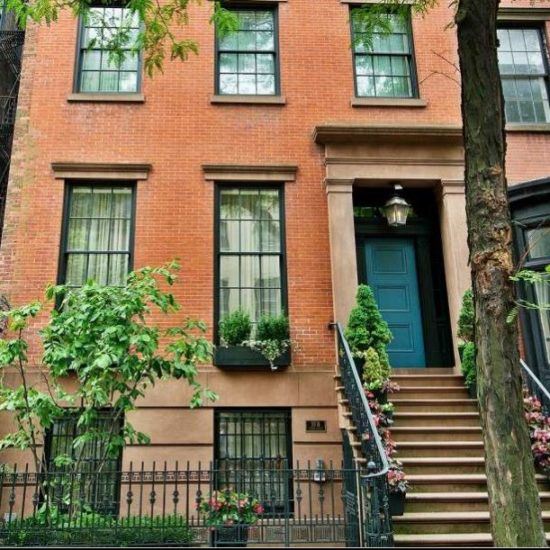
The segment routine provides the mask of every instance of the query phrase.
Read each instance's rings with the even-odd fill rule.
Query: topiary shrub
[[[249,314],[241,310],[237,310],[223,318],[220,322],[219,326],[220,330],[220,338],[223,345],[228,346],[239,346],[241,345],[250,338],[252,327],[251,319]]]
[[[380,391],[383,387],[388,375],[387,370],[381,363],[380,358],[376,350],[372,347],[365,351],[363,369],[363,379],[365,382],[365,387],[371,391]]]
[[[392,341],[392,335],[387,323],[382,317],[371,289],[368,285],[360,285],[357,290],[356,301],[357,305],[351,311],[347,327],[345,331],[345,336],[348,342],[353,356],[362,360],[366,359],[367,353],[370,347],[377,353],[383,378],[387,381],[390,371],[389,360],[386,347]],[[364,381],[369,384],[369,379]]]
[[[462,355],[461,369],[466,387],[470,388],[474,388],[477,381],[476,358],[476,350],[474,342],[467,342],[464,347]]]
[[[471,289],[469,289],[463,295],[461,308],[458,321],[458,337],[462,339],[465,343],[474,341],[474,311],[473,294]]]

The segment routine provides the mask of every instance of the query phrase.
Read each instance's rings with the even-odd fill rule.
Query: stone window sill
[[[212,104],[239,104],[262,105],[282,105],[286,104],[286,98],[283,96],[274,96],[240,95],[213,95],[210,100]]]
[[[408,108],[412,107],[417,108],[422,108],[427,106],[427,101],[419,98],[377,98],[353,97],[351,101],[352,107],[403,107]]]
[[[144,103],[145,99],[144,95],[140,93],[73,93],[68,96],[67,101],[70,102],[98,102],[121,103]]]
[[[505,128],[506,132],[510,132],[535,133],[550,133],[550,123],[544,123],[540,124],[507,124]]]

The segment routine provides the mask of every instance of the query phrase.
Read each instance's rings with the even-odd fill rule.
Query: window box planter
[[[405,492],[398,491],[396,492],[389,492],[389,510],[391,516],[402,516],[404,513],[406,494]]]
[[[258,351],[249,348],[244,346],[219,346],[215,349],[214,358],[214,364],[219,367],[234,368],[249,368],[270,369],[269,361]],[[291,355],[290,350],[288,350],[278,357],[274,364],[278,367],[286,367],[290,365],[291,361]]]
[[[244,524],[237,524],[233,526],[221,526],[213,527],[211,533],[211,547],[247,547],[248,533],[249,526]]]

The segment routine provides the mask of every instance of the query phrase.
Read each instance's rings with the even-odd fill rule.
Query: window
[[[218,255],[218,320],[239,309],[248,312],[254,324],[264,315],[278,315],[285,311],[285,303],[283,289],[284,258],[282,200],[282,188],[254,187],[232,188],[218,187],[218,226],[217,247]]]
[[[359,97],[377,97],[410,98],[416,96],[415,75],[410,18],[406,19],[399,15],[390,13],[386,14],[392,30],[390,34],[379,32],[373,32],[369,45],[367,43],[364,24],[358,17],[354,16],[354,9],[351,13],[353,52],[356,94]]]
[[[233,10],[239,20],[239,30],[217,40],[217,93],[224,95],[275,95],[279,94],[276,16],[275,10]]]
[[[505,102],[506,121],[510,123],[543,123],[550,122],[550,108],[548,96],[548,65],[541,30],[536,28],[517,28],[511,27],[498,29],[499,49],[498,47],[499,65]]]
[[[240,491],[252,494],[262,501],[267,511],[283,509],[292,493],[288,484],[289,478],[284,470],[292,467],[291,449],[290,410],[260,410],[216,411],[216,466],[219,472],[218,487],[231,486],[235,487]]]
[[[83,474],[79,484],[71,477],[68,484],[74,493],[74,498],[82,501],[96,512],[116,514],[118,510],[118,477],[117,473],[120,469],[120,456],[103,459],[106,453],[105,443],[98,438],[86,443],[82,450],[73,448],[73,441],[84,432],[77,425],[78,415],[74,412],[68,411],[65,417],[54,422],[52,427],[45,433],[45,462],[47,466],[47,470],[53,477],[52,482],[53,499],[59,507],[67,506],[67,483],[63,483],[64,475],[69,471],[67,466],[56,466],[55,461],[56,457],[67,456],[80,461],[78,474]],[[115,420],[113,410],[102,410],[97,412],[93,428],[102,431],[109,431]],[[113,432],[115,436],[120,430],[123,423],[122,419],[118,418]],[[97,473],[98,467],[102,464],[101,473]]]
[[[111,92],[130,93],[137,92],[139,87],[140,55],[134,49],[140,29],[140,22],[137,14],[132,14],[130,10],[119,7],[92,7],[87,18],[83,19],[80,34],[79,57],[79,66],[77,82],[77,91],[90,93],[97,92]],[[122,62],[114,58],[107,46],[117,32],[123,33],[120,35],[125,38],[124,55]]]
[[[67,195],[65,231],[60,282],[72,287],[80,287],[90,278],[101,284],[112,285],[123,285],[132,263],[134,212],[134,188],[129,185],[69,185]]]

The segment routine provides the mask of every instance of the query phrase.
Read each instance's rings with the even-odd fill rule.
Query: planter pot
[[[477,384],[474,383],[473,385],[467,387],[468,392],[470,399],[476,399],[477,401]]]
[[[249,370],[253,369],[262,370],[270,369],[269,361],[259,352],[244,346],[230,346],[226,347],[220,346],[216,348],[214,355],[214,364],[219,367],[225,368]],[[291,362],[291,354],[289,349],[275,360],[275,364],[278,368],[289,366]]]
[[[224,526],[214,527],[211,532],[211,547],[247,547],[249,525],[235,525],[233,526]]]
[[[380,405],[386,404],[388,401],[388,395],[387,391],[379,390],[377,390],[372,392]]]
[[[389,510],[391,516],[402,516],[404,513],[406,494],[405,492],[389,492]]]

